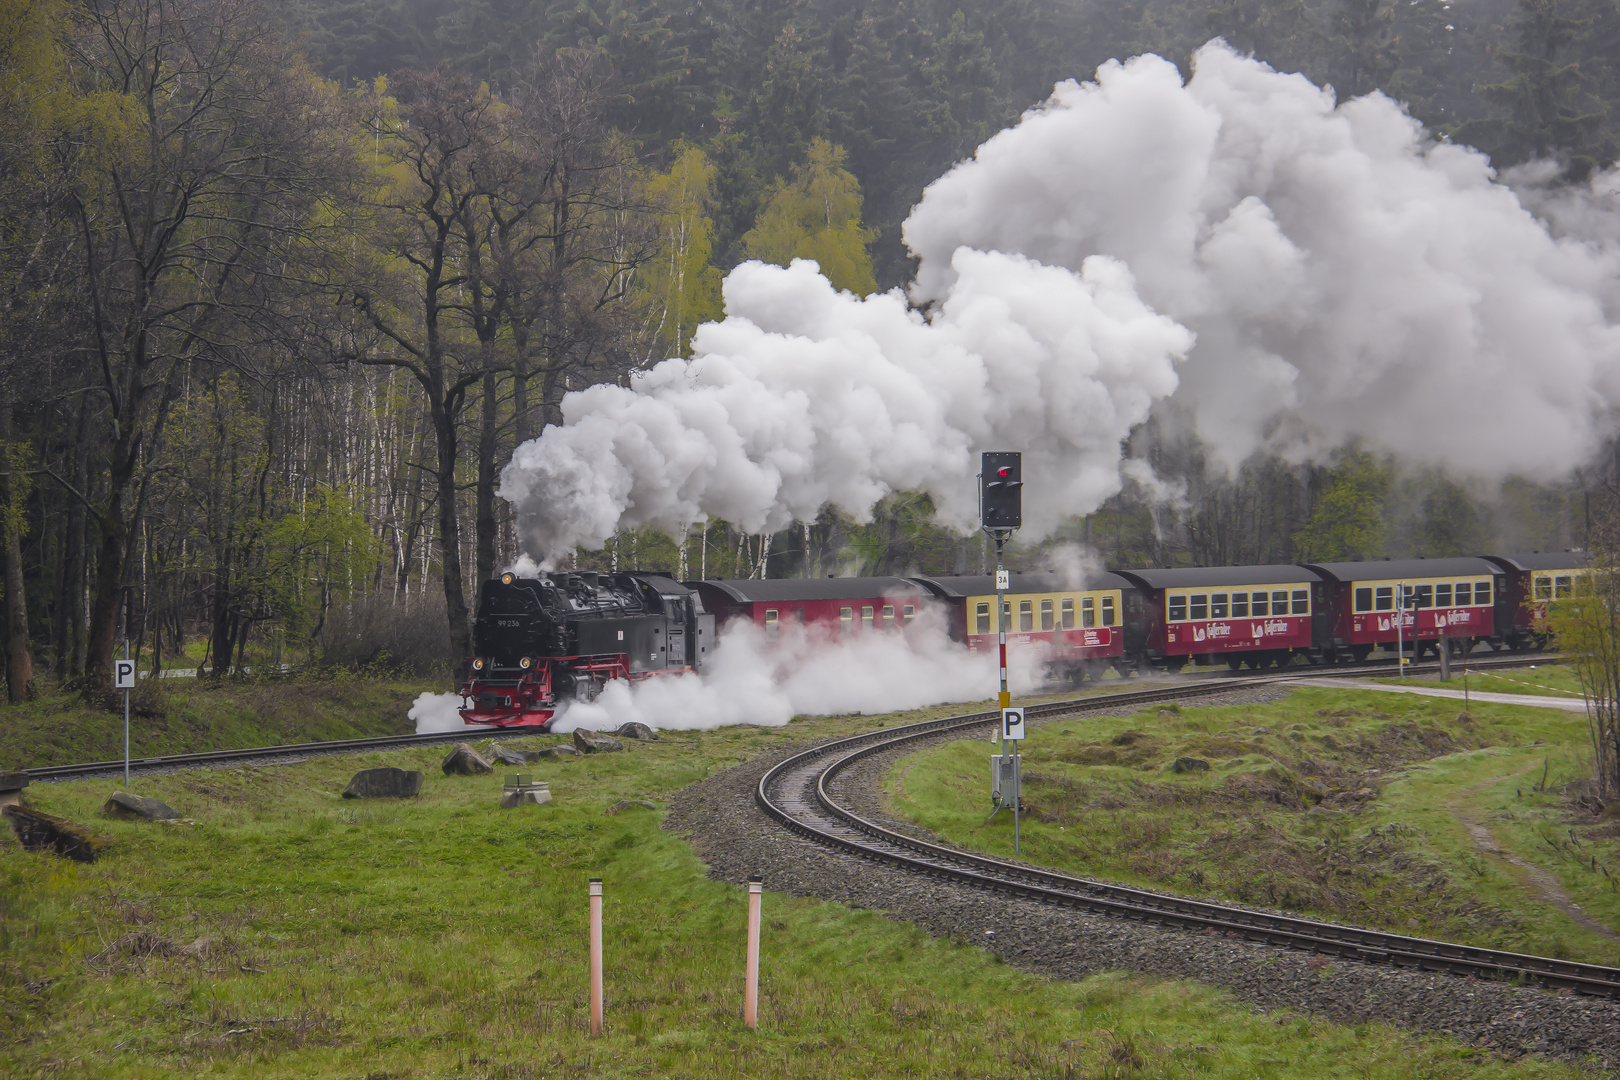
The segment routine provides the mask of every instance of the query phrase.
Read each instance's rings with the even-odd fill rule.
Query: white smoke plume
[[[474,732],[485,729],[480,725],[466,725],[459,713],[462,702],[461,696],[453,693],[441,693],[423,692],[416,698],[406,716],[416,724],[416,732],[420,734],[461,731]]]
[[[632,720],[663,730],[696,730],[738,725],[782,726],[795,716],[895,711],[951,702],[977,701],[993,697],[999,685],[997,657],[991,653],[973,654],[947,637],[940,614],[927,607],[903,633],[877,631],[838,641],[791,624],[782,626],[782,641],[768,644],[753,623],[734,622],[723,631],[702,676],[658,677],[634,683],[611,681],[594,702],[567,705],[553,723],[553,731],[610,730]],[[423,694],[409,713],[421,732],[459,729],[459,696]],[[1014,693],[1029,693],[1041,684],[1041,657],[1031,650],[1013,650],[1010,655],[1009,679]]]
[[[904,226],[905,241],[921,259],[913,298],[924,303],[949,296],[957,275],[952,260],[961,247],[1019,253],[1051,265],[1075,267],[1102,253],[1127,265],[1145,302],[1197,332],[1174,400],[1194,412],[1197,433],[1229,467],[1264,447],[1296,459],[1316,457],[1352,439],[1466,476],[1554,478],[1588,459],[1613,427],[1613,406],[1620,398],[1620,215],[1613,172],[1597,178],[1588,193],[1530,191],[1535,170],[1519,178],[1526,197],[1494,179],[1487,159],[1472,149],[1435,141],[1393,101],[1378,93],[1341,103],[1299,75],[1283,75],[1214,41],[1196,53],[1194,76],[1184,84],[1174,66],[1152,55],[1103,65],[1092,84],[1060,83],[1051,99],[931,186]]]
[[[501,482],[531,556],[553,560],[578,544],[596,547],[620,529],[651,525],[673,530],[710,516],[754,533],[779,529],[831,503],[860,518],[889,490],[928,490],[950,526],[973,521],[977,451],[1025,452],[1025,539],[1037,540],[1066,515],[1088,512],[1121,487],[1120,440],[1166,397],[1228,468],[1265,448],[1292,460],[1319,459],[1351,440],[1468,478],[1556,478],[1589,458],[1612,429],[1620,388],[1620,173],[1600,173],[1587,192],[1552,191],[1534,167],[1500,183],[1481,153],[1436,140],[1381,93],[1336,103],[1332,91],[1240,56],[1218,40],[1198,50],[1192,79],[1155,55],[1102,65],[1094,82],[1058,84],[1051,98],[929,187],[903,228],[920,264],[909,307],[897,292],[863,299],[836,293],[809,262],[783,269],[747,262],[726,279],[726,321],[699,328],[691,361],[667,360],[626,387],[596,386],[564,398],[565,423],[518,449]]]
[[[835,291],[812,262],[796,261],[788,268],[745,262],[724,283],[728,317],[695,332],[692,360],[667,360],[635,379],[629,389],[603,384],[567,395],[562,406],[565,422],[518,448],[502,476],[501,494],[515,504],[523,541],[532,555],[555,558],[578,545],[597,547],[618,530],[650,525],[674,531],[707,517],[726,519],[750,533],[776,531],[831,504],[865,520],[872,505],[892,490],[929,491],[946,523],[966,527],[977,515],[978,449],[1022,450],[1026,488],[1043,496],[1025,503],[1025,525],[1040,535],[1075,506],[1093,507],[1118,489],[1119,443],[1176,384],[1174,362],[1192,344],[1191,334],[1138,301],[1129,272],[1115,260],[1097,256],[1070,270],[1043,266],[1019,256],[962,249],[953,255],[954,278],[930,317],[911,309],[898,291],[862,298]]]

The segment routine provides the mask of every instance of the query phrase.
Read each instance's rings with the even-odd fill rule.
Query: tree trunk
[[[483,377],[483,396],[478,451],[476,495],[476,567],[475,588],[495,576],[497,528],[495,498],[498,409],[498,376],[493,372]]]
[[[12,404],[9,392],[0,399],[0,557],[3,561],[6,600],[7,654],[7,677],[8,699],[13,705],[27,701],[33,683],[33,661],[29,643],[29,630],[20,545],[20,534],[23,518],[21,508],[16,505],[16,490],[12,454]]]
[[[436,395],[432,401],[432,415],[438,446],[438,500],[439,540],[451,651],[457,661],[471,655],[471,640],[467,605],[463,586],[456,485],[457,441],[454,421]]]

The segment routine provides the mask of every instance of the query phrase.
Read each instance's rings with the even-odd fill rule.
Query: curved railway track
[[[1233,938],[1328,956],[1427,971],[1516,982],[1612,998],[1620,997],[1620,969],[1430,940],[1201,901],[1071,876],[936,845],[884,828],[841,805],[831,790],[838,775],[862,759],[927,739],[968,733],[998,720],[998,712],[985,712],[919,723],[835,741],[784,760],[763,775],[754,793],[760,809],[785,827],[822,845],[921,875],[1076,910],[1167,927],[1220,933]],[[1291,675],[1149,690],[1025,707],[1027,715],[1038,718],[1186,698],[1244,687],[1294,681]]]
[[[477,738],[533,734],[519,729],[485,729],[362,738],[132,758],[130,762],[131,773],[252,761],[264,758],[294,760],[327,754],[396,749]],[[1233,688],[1233,680],[1269,682],[1361,673],[1396,672],[1395,661],[1374,661],[1358,664],[1300,668],[1261,679],[1222,671],[1210,671],[1207,678],[1174,689],[1174,693],[1189,697]],[[31,782],[81,778],[123,771],[123,759],[23,769]],[[1501,656],[1490,655],[1469,659],[1473,669],[1522,666],[1535,662],[1554,662],[1557,656],[1531,653],[1520,653]],[[1132,694],[1108,694],[1105,699],[1112,703],[1128,699],[1159,700],[1140,696],[1159,692],[1145,691]],[[1410,674],[1432,674],[1440,670],[1435,663],[1408,665]],[[1037,706],[1031,715],[1044,715],[1038,711],[1067,703]]]

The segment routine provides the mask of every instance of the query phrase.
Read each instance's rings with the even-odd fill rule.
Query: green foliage
[[[784,266],[794,259],[814,259],[834,286],[863,296],[876,290],[869,247],[876,237],[875,231],[861,225],[862,202],[859,183],[845,167],[846,154],[843,149],[817,137],[810,144],[807,163],[794,166],[792,181],[778,180],[753,229],[744,238],[745,249],[751,257]]]
[[[1322,491],[1304,528],[1293,536],[1300,560],[1312,562],[1353,561],[1372,558],[1380,554],[1387,534],[1383,505],[1392,483],[1393,467],[1364,451],[1350,451],[1326,477]]]
[[[717,169],[700,148],[678,143],[670,170],[652,177],[648,184],[648,195],[661,210],[659,223],[662,243],[662,256],[650,264],[637,285],[651,298],[647,306],[655,325],[652,335],[657,351],[650,359],[688,355],[692,333],[700,323],[722,317],[721,272],[712,263],[715,224],[709,216]]]

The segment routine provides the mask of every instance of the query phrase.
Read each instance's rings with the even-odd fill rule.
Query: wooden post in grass
[[[592,878],[589,882],[589,942],[590,964],[590,1032],[593,1037],[603,1035],[603,954],[602,909],[603,886],[601,878]]]
[[[755,876],[748,881],[748,909],[746,939],[744,1018],[745,1026],[752,1030],[757,1028],[757,1012],[762,891],[762,878]]]

